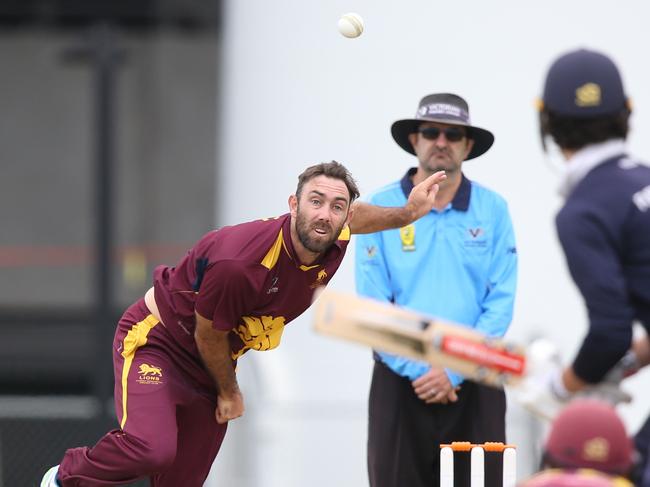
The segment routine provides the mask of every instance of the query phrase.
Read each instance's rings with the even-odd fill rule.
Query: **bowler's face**
[[[290,200],[291,214],[295,220],[298,237],[302,245],[310,252],[319,253],[323,252],[336,241],[343,228],[349,222],[350,208],[350,196],[347,187],[343,181],[322,175],[316,177],[305,183],[299,199],[294,196]]]
[[[465,127],[434,122],[423,122],[419,128],[419,132],[413,133],[409,135],[409,140],[413,146],[421,168],[428,174],[443,170],[449,174],[460,171],[462,163],[470,152],[473,145],[473,140],[467,137]],[[460,131],[463,135],[461,139],[456,141],[450,140],[444,132],[450,128],[456,132]],[[423,129],[434,127],[440,130],[437,137],[434,138]]]

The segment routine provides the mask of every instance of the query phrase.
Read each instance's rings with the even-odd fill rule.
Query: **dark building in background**
[[[66,447],[94,442],[106,427],[115,424],[109,400],[112,392],[111,338],[120,313],[150,286],[153,265],[176,262],[190,244],[214,225],[215,215],[216,149],[220,1],[102,0],[6,0],[0,3],[0,108],[0,162],[4,174],[0,181],[0,464],[0,486],[34,485],[44,466],[57,462]]]

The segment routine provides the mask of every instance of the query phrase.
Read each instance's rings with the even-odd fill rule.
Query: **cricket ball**
[[[359,14],[353,13],[346,13],[339,19],[338,24],[338,29],[340,33],[344,36],[348,38],[354,38],[359,37],[362,33],[364,29],[364,24],[363,20]]]

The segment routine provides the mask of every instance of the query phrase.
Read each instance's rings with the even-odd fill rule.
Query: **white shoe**
[[[57,465],[52,467],[46,472],[41,481],[40,487],[60,487],[60,486],[56,479],[57,473],[58,473],[59,465]]]

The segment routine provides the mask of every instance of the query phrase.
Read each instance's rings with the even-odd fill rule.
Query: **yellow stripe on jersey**
[[[265,256],[261,262],[263,266],[270,270],[275,266],[278,260],[279,256],[284,244],[283,241],[283,233],[281,228],[276,240]]]
[[[342,230],[338,236],[338,240],[349,241],[351,236],[351,232],[349,226],[346,225]]]
[[[135,324],[127,334],[123,341],[123,350],[120,354],[125,358],[122,370],[122,412],[123,416],[120,422],[120,428],[123,429],[127,419],[127,394],[128,374],[130,369],[137,349],[145,345],[147,341],[147,337],[149,333],[159,322],[154,316],[150,314],[141,321]]]

